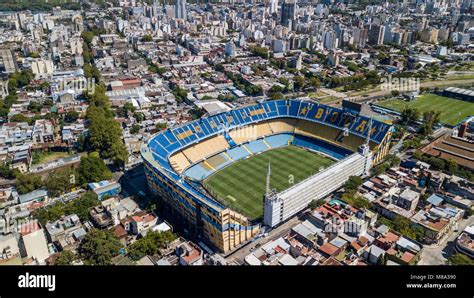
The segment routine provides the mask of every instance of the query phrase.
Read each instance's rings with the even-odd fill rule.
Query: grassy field
[[[325,157],[294,146],[290,146],[269,151],[263,153],[235,163],[214,174],[204,181],[205,187],[225,205],[230,207],[235,210],[242,213],[252,219],[256,219],[262,216],[263,212],[263,198],[265,189],[268,161],[270,158],[271,168],[271,188],[276,188],[278,192],[286,189],[312,175],[318,172],[320,167],[327,167],[335,161]],[[294,178],[293,184],[289,182],[292,174]]]
[[[35,152],[34,154],[33,152],[33,157],[32,164],[37,164],[46,163],[60,158],[67,157],[71,155],[67,152],[44,152],[38,153],[40,152]]]
[[[440,96],[432,94],[423,94],[418,98],[409,102],[398,99],[390,99],[376,104],[399,112],[400,112],[407,106],[418,109],[422,113],[430,110],[441,111],[441,122],[450,125],[454,125],[466,117],[474,114],[474,103]]]

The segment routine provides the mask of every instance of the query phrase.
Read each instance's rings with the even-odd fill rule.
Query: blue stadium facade
[[[140,150],[145,164],[145,172],[150,189],[163,200],[176,219],[180,221],[189,232],[199,237],[221,251],[227,252],[250,240],[259,232],[260,223],[253,222],[243,215],[228,208],[205,191],[198,181],[221,168],[238,160],[263,151],[291,144],[309,149],[339,160],[354,151],[370,137],[370,147],[372,151],[374,164],[380,161],[388,152],[391,134],[393,127],[389,124],[384,123],[340,109],[308,101],[298,100],[278,100],[265,102],[232,110],[228,112],[206,117],[160,132],[152,137]],[[265,125],[266,131],[249,140],[238,139],[232,136],[232,132],[243,127],[261,126]],[[197,148],[211,139],[221,146],[217,150],[211,143],[205,156],[191,157],[182,153],[188,148]],[[178,167],[169,158],[182,159],[182,168]],[[210,163],[212,159],[219,160],[219,163]]]

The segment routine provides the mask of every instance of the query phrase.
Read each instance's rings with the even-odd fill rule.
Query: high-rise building
[[[286,0],[282,3],[281,10],[281,23],[282,25],[291,29],[294,24],[294,22],[296,18],[296,1],[294,0]]]
[[[232,42],[228,42],[225,46],[225,55],[229,57],[235,57],[236,53],[235,52],[235,46],[234,42],[230,41]]]
[[[269,10],[270,14],[276,13],[278,9],[278,0],[270,0],[270,5]]]
[[[187,19],[186,0],[177,0],[175,7],[175,17],[178,19],[182,19],[186,20]]]
[[[338,47],[339,45],[339,40],[336,35],[335,32],[331,31],[329,31],[323,33],[323,47],[328,50],[334,49]]]
[[[384,26],[372,25],[371,29],[369,30],[368,37],[368,43],[371,45],[382,45],[385,33],[385,28]]]
[[[4,70],[7,73],[13,73],[17,71],[18,70],[18,66],[14,57],[12,50],[8,48],[2,48],[4,49],[0,49],[0,56]]]

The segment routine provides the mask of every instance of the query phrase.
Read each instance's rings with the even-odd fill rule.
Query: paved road
[[[458,232],[453,232],[447,237],[438,245],[428,246],[424,246],[421,256],[420,260],[419,265],[441,265],[445,264],[448,257],[453,253],[454,245],[454,241],[458,236],[466,227],[474,224],[474,216],[472,216],[467,219],[464,219],[459,222]]]
[[[243,264],[245,256],[249,254],[257,244],[262,245],[285,235],[295,226],[303,221],[300,217],[296,216],[274,229],[269,232],[267,237],[261,238],[249,243],[232,254],[226,257],[227,262],[230,263],[235,262],[239,264]]]

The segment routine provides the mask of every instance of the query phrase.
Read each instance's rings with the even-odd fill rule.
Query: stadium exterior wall
[[[190,232],[190,234],[200,236],[202,240],[216,249],[224,253],[233,250],[251,239],[260,232],[260,224],[253,224],[244,216],[232,210],[204,200],[198,196],[188,191],[187,187],[182,187],[179,182],[175,181],[166,175],[165,171],[158,171],[159,165],[154,162],[150,152],[141,151],[144,158],[145,173],[149,187],[153,194],[162,200],[165,205],[169,207],[173,219]]]
[[[265,198],[264,209],[264,224],[272,228],[283,222],[302,210],[306,208],[311,201],[321,199],[339,188],[348,180],[350,176],[361,176],[367,174],[370,169],[371,164],[372,154],[370,153],[363,154],[359,153],[355,153],[312,176],[292,187],[279,193],[274,193]]]

